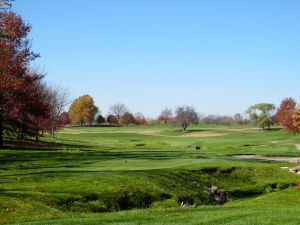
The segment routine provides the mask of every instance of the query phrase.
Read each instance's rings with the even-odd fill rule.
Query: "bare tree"
[[[51,125],[51,134],[53,139],[55,136],[55,132],[57,129],[57,124],[59,120],[60,115],[64,112],[65,107],[69,104],[69,94],[68,90],[56,85],[52,86],[49,86],[45,85],[45,90],[47,94],[47,100],[49,107],[50,105],[49,117]]]
[[[0,0],[0,9],[4,9],[9,8],[12,6],[12,2],[15,0]]]
[[[184,130],[182,131],[186,131],[187,127],[192,123],[197,124],[198,122],[198,116],[194,108],[190,106],[181,106],[176,109],[176,114],[174,118],[173,119],[173,124],[177,126],[179,126]]]
[[[116,115],[117,121],[117,126],[119,126],[122,115],[127,111],[128,111],[127,107],[123,104],[121,103],[117,103],[113,105],[110,107],[111,115],[112,113],[115,117]]]
[[[159,115],[158,120],[166,124],[167,123],[171,121],[173,117],[173,114],[171,109],[168,108],[164,108],[166,109],[162,110],[161,114]]]
[[[144,116],[143,113],[139,112],[137,112],[137,114],[136,112],[134,116],[136,124],[139,125],[143,125],[147,124],[147,121]]]
[[[199,124],[203,123],[205,116],[206,115],[202,113],[198,113],[198,122]]]
[[[238,124],[243,124],[243,118],[241,114],[240,113],[236,113],[233,118],[234,118],[235,123]]]

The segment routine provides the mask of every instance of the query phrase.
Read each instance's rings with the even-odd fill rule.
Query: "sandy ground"
[[[80,131],[78,130],[65,128],[62,133],[71,134],[82,134],[87,133],[96,134],[113,133],[132,133],[148,135],[159,135],[161,132],[161,130],[147,130],[125,131],[105,131],[101,132],[97,131],[93,132],[94,131]]]
[[[80,131],[75,129],[71,129],[65,128],[63,131],[63,133],[68,134],[82,134],[87,133],[102,134],[107,133],[105,134],[120,133],[127,133],[138,134],[155,136],[174,137],[211,137],[222,136],[226,135],[226,133],[222,133],[206,132],[205,131],[201,132],[194,132],[186,133],[181,135],[175,136],[170,136],[161,134],[161,132],[164,130],[142,130],[122,131],[112,131],[100,132],[94,131],[96,132],[90,131]]]
[[[225,133],[221,133],[205,132],[190,132],[192,133],[188,133],[178,136],[181,137],[210,137],[223,136],[227,134]]]
[[[244,159],[249,159],[266,160],[270,160],[277,161],[290,162],[297,163],[300,158],[298,157],[268,157],[256,155],[234,155],[233,157]]]

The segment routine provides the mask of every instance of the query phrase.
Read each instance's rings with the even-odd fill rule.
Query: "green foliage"
[[[268,130],[274,123],[274,111],[276,108],[277,107],[273,104],[267,103],[260,103],[249,107],[246,112],[249,116],[249,117],[252,122],[252,123],[257,124],[262,128],[265,129],[267,126]]]

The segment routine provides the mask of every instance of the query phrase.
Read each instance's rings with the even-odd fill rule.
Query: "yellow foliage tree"
[[[293,117],[292,115],[293,121],[293,127],[294,127],[296,132],[294,133],[299,133],[300,131],[300,106],[299,106],[297,107],[296,107],[293,113]]]
[[[82,125],[87,124],[92,124],[95,116],[98,111],[99,111],[97,107],[95,106],[93,98],[89,95],[85,95],[78,97],[71,105],[69,111],[70,121],[71,119],[72,124],[78,124]]]

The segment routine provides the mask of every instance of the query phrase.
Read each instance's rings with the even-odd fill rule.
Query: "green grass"
[[[275,192],[259,196],[231,202],[223,206],[208,206],[182,208],[150,209],[126,211],[110,213],[94,214],[89,213],[80,215],[71,213],[61,217],[41,220],[23,223],[27,225],[54,224],[64,225],[79,224],[91,225],[102,224],[153,224],[157,225],[162,224],[209,224],[252,225],[257,225],[266,224],[270,225],[287,224],[298,224],[300,217],[300,211],[299,207],[300,201],[300,193],[294,189],[289,189],[279,192]]]
[[[22,146],[12,143],[0,152],[0,224],[16,223],[35,224],[130,224],[281,224],[295,224],[293,219],[299,219],[298,205],[300,195],[293,187],[299,176],[280,169],[281,166],[296,166],[290,163],[261,160],[238,159],[229,155],[234,154],[258,154],[264,156],[291,156],[300,157],[300,153],[294,145],[300,142],[300,138],[277,129],[270,131],[258,130],[250,126],[218,126],[206,125],[192,126],[186,134],[177,129],[161,125],[129,127],[116,128],[112,127],[71,127],[60,131],[53,145],[50,138],[43,138],[44,144],[26,144]],[[229,196],[229,202],[220,207],[207,193],[207,189],[213,185],[225,189]],[[183,209],[178,205],[184,200],[194,205]],[[187,146],[201,146],[199,151]]]

